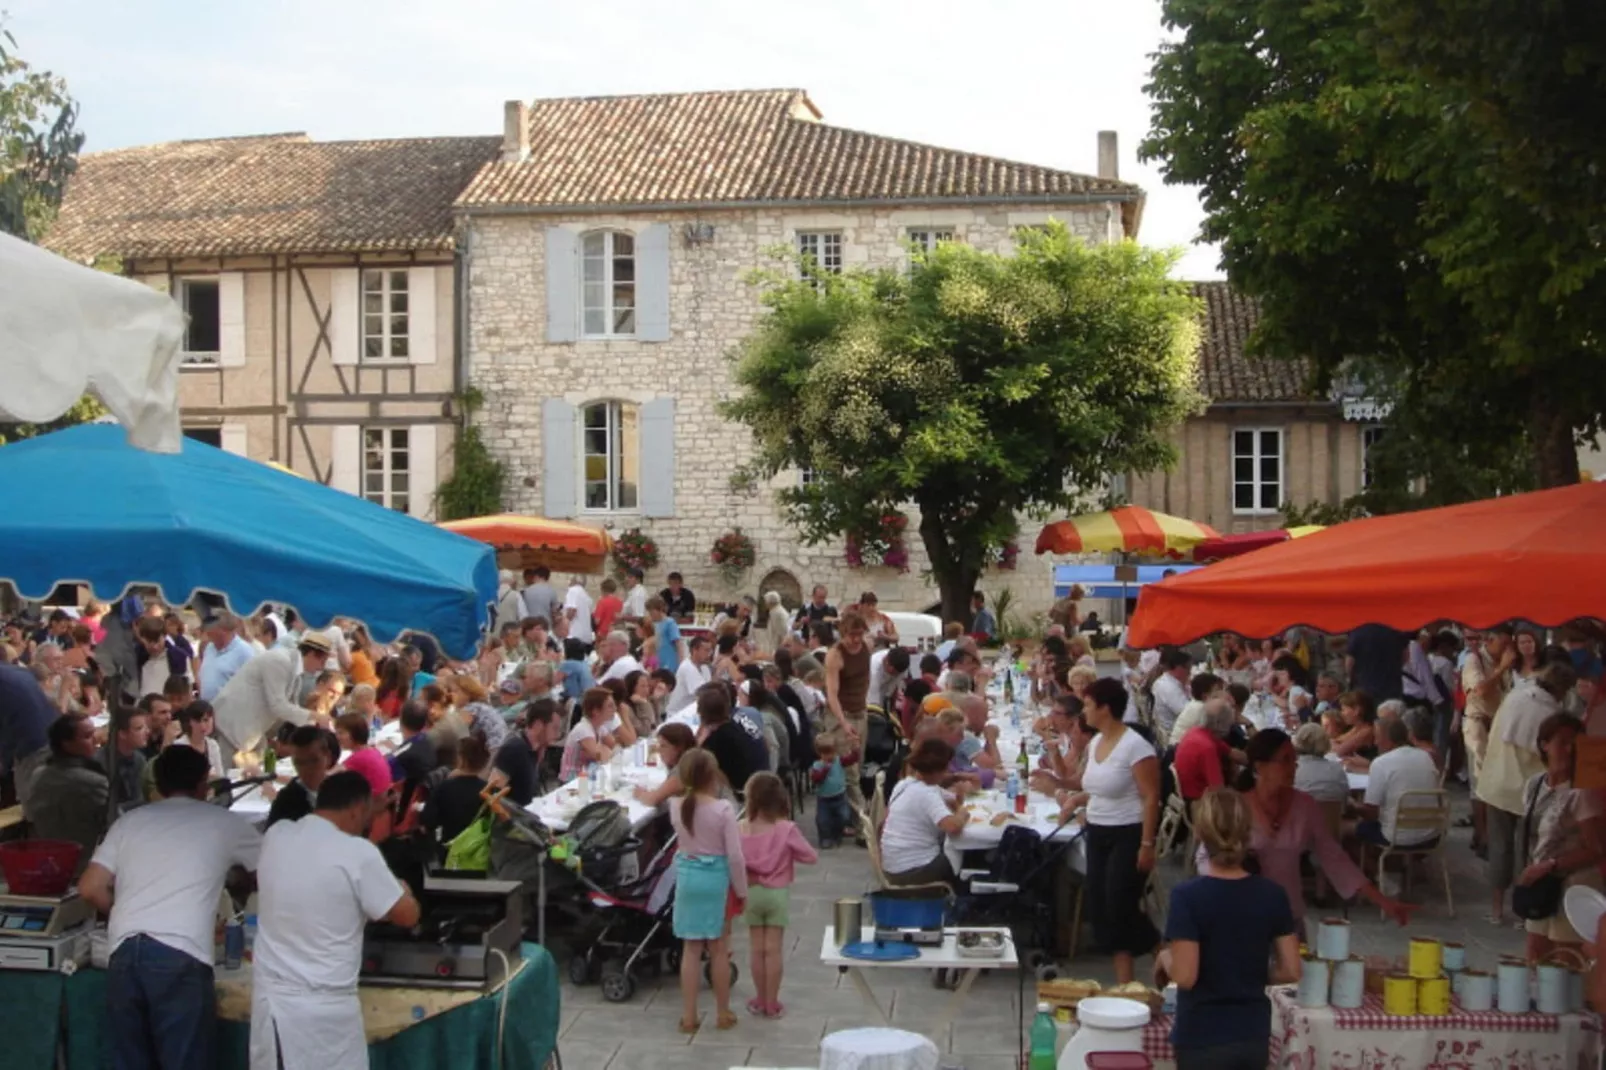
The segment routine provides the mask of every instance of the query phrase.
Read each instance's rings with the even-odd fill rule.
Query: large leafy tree
[[[812,482],[778,492],[785,513],[810,543],[874,532],[884,516],[911,503],[919,510],[918,530],[941,594],[943,619],[963,619],[987,556],[1016,531],[1017,515],[1070,507],[1082,498],[1078,489],[1103,488],[1114,474],[1163,468],[1175,459],[1168,432],[1201,405],[1194,389],[1198,307],[1185,286],[1167,277],[1177,255],[1125,243],[1087,247],[1057,224],[1019,234],[1017,255],[1002,256],[955,243],[941,246],[909,272],[891,269],[828,275],[808,270],[764,275],[766,314],[735,356],[735,394],[723,411],[752,430],[756,454],[738,478],[753,482],[792,468],[812,469]]]
[[[1206,210],[1204,237],[1221,243],[1224,264],[1234,283],[1260,300],[1264,314],[1253,344],[1265,353],[1314,357],[1325,380],[1339,374],[1388,385],[1394,404],[1385,474],[1397,491],[1423,476],[1440,499],[1533,483],[1555,485],[1577,480],[1575,435],[1599,427],[1606,377],[1578,375],[1599,363],[1597,318],[1576,295],[1587,232],[1549,214],[1534,197],[1504,178],[1491,125],[1477,120],[1466,86],[1429,76],[1424,61],[1388,32],[1383,7],[1485,7],[1470,0],[1164,0],[1164,18],[1179,35],[1156,55],[1150,88],[1156,108],[1144,155],[1161,161],[1167,182],[1199,185]]]
[[[0,232],[33,241],[38,239],[58,208],[68,179],[73,173],[84,136],[76,130],[77,109],[60,77],[33,69],[15,53],[15,41],[9,33],[0,29]],[[86,395],[59,419],[43,425],[0,421],[0,444],[93,419],[105,411],[96,398]]]

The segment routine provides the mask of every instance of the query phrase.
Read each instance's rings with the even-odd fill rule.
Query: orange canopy
[[[1581,617],[1606,617],[1606,484],[1591,483],[1411,513],[1356,520],[1144,587],[1126,641],[1135,648],[1187,643],[1205,635],[1229,630],[1252,638],[1270,637],[1298,624],[1339,634],[1369,622],[1409,631],[1442,619],[1481,629],[1515,618],[1553,627]]]
[[[482,517],[444,522],[441,527],[497,548],[499,561],[505,568],[542,563],[583,572],[600,571],[612,547],[611,536],[603,529],[559,520],[510,514],[499,514]]]
[[[1210,526],[1135,506],[1122,506],[1108,511],[1083,515],[1047,524],[1036,539],[1035,553],[1122,552],[1181,559],[1193,545],[1218,535]]]

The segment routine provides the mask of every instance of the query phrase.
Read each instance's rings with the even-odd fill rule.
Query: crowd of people
[[[256,871],[261,907],[254,1024],[268,1037],[252,1056],[300,1067],[313,1050],[356,1053],[361,1038],[298,994],[331,986],[353,995],[363,921],[416,917],[417,903],[373,846],[386,835],[417,828],[444,845],[470,826],[491,786],[525,805],[642,741],[655,747],[667,776],[635,797],[665,811],[678,837],[675,933],[684,940],[682,1029],[696,1031],[700,961],[714,960],[716,1027],[734,1024],[725,959],[732,918],[743,914],[752,930],[752,1014],[779,1018],[782,942],[793,866],[866,834],[863,764],[890,739],[901,741],[879,842],[890,884],[958,883],[944,844],[971,820],[963,799],[1007,774],[988,683],[1001,671],[1043,715],[1026,728],[1044,741],[1029,782],[1086,827],[1086,906],[1096,943],[1127,982],[1147,955],[1183,989],[1175,1043],[1190,1065],[1253,1065],[1267,1032],[1264,983],[1297,972],[1286,945],[1303,933],[1309,894],[1365,898],[1403,926],[1416,908],[1365,875],[1378,850],[1430,846],[1438,831],[1398,827],[1402,806],[1464,780],[1472,799],[1473,849],[1488,860],[1491,923],[1506,924],[1508,897],[1536,957],[1582,941],[1558,909],[1562,887],[1602,884],[1606,823],[1602,795],[1571,784],[1579,737],[1606,735],[1599,631],[1588,621],[1557,630],[1431,628],[1413,636],[1370,625],[1338,638],[1299,630],[1256,644],[1229,635],[1188,648],[1123,652],[1112,674],[1100,674],[1077,607],[1057,607],[1023,680],[1012,669],[1023,651],[997,641],[984,599],[930,651],[907,649],[871,591],[838,610],[822,585],[793,613],[772,594],[706,612],[675,572],[650,596],[639,572],[558,588],[545,568],[503,574],[495,627],[472,659],[449,659],[425,633],[377,644],[356,621],[307,628],[287,609],[238,617],[219,607],[171,608],[149,593],[6,626],[0,654],[0,751],[34,835],[82,844],[83,894],[112,915],[114,998],[153,1008],[155,977],[197,993],[210,972],[211,909],[231,865]],[[1197,878],[1174,888],[1163,934],[1144,907],[1167,798],[1180,799],[1197,847]],[[258,832],[196,803],[281,757],[295,767]],[[307,930],[304,915],[339,883],[338,929]],[[155,821],[184,823],[204,850],[163,850]],[[126,637],[134,672],[106,674],[99,652]],[[813,792],[815,844],[792,822],[804,793]],[[118,1024],[119,1044],[157,1044],[131,1020]],[[1306,857],[1320,870],[1315,891],[1307,890]]]

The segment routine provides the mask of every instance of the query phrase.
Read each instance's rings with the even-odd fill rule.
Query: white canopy
[[[174,454],[180,450],[182,434],[178,408],[179,349],[185,327],[185,316],[170,297],[133,281],[79,265],[21,240],[0,233],[0,412],[16,420],[40,424],[61,416],[90,388],[127,430],[131,444],[143,449]]]

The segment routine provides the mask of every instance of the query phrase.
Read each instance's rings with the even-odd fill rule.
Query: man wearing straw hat
[[[223,743],[222,752],[226,763],[232,763],[236,751],[256,751],[279,722],[299,726],[312,721],[314,714],[299,703],[302,673],[310,673],[315,676],[323,671],[332,655],[327,637],[315,632],[310,632],[303,636],[295,649],[274,648],[254,657],[229,680],[214,700],[216,730]]]

